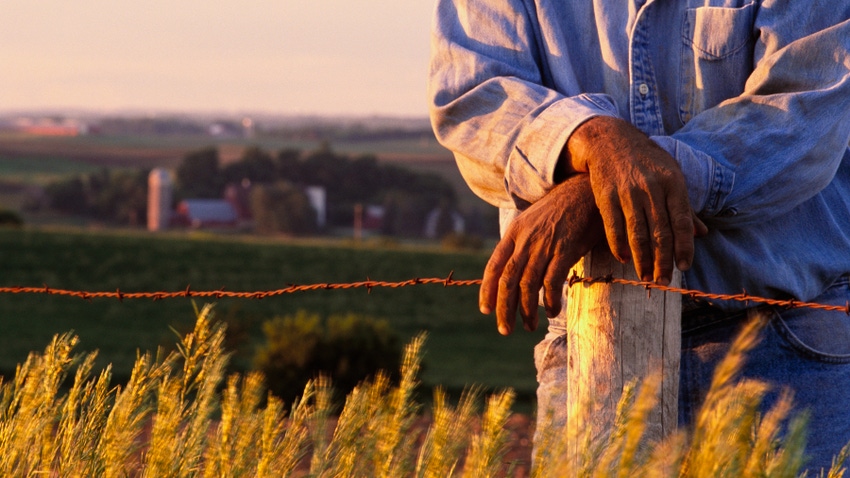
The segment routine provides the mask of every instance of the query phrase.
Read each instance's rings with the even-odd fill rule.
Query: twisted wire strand
[[[458,280],[453,278],[453,271],[446,278],[414,278],[396,282],[368,280],[356,282],[340,283],[291,284],[284,288],[260,291],[229,291],[224,289],[195,291],[189,286],[180,291],[126,292],[119,289],[112,291],[86,291],[50,288],[47,284],[40,287],[0,287],[0,294],[40,294],[77,297],[86,300],[105,298],[117,299],[121,302],[125,299],[147,299],[158,300],[176,298],[227,298],[260,299],[305,291],[365,288],[369,293],[374,288],[395,288],[431,284],[441,284],[445,287],[479,285],[483,283],[481,279]],[[582,277],[573,273],[567,282],[570,287],[578,283],[611,283],[644,288],[649,293],[653,290],[676,293],[698,299],[733,301],[764,304],[787,308],[808,308],[829,311],[841,311],[850,316],[850,300],[843,305],[837,305],[798,301],[794,299],[780,300],[750,295],[745,291],[738,294],[718,294],[660,285],[655,283],[611,277],[611,275],[595,277]]]

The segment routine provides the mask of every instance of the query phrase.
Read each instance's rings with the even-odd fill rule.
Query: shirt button
[[[643,83],[639,85],[638,89],[639,93],[643,96],[646,96],[649,92],[649,88],[647,84]]]

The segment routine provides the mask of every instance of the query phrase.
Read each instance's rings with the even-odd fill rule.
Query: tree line
[[[318,233],[315,217],[303,188],[309,186],[321,186],[326,190],[327,213],[327,227],[351,227],[356,204],[384,206],[384,215],[381,233],[394,236],[421,237],[427,215],[438,208],[445,217],[455,208],[457,198],[452,185],[437,174],[416,172],[393,165],[380,163],[374,155],[351,156],[335,152],[327,144],[306,153],[296,149],[283,149],[273,154],[258,147],[247,147],[238,161],[223,164],[217,148],[209,147],[189,152],[183,156],[176,170],[174,200],[197,198],[222,198],[228,185],[250,185],[249,204],[258,232]],[[50,184],[46,190],[51,206],[60,211],[118,223],[143,224],[146,216],[147,180],[148,170],[104,170],[94,174],[80,175]],[[444,229],[450,227],[448,220],[439,221]]]
[[[353,225],[355,204],[371,204],[384,206],[383,234],[414,237],[422,234],[425,218],[431,210],[439,208],[449,211],[456,204],[456,194],[451,184],[437,174],[419,173],[397,166],[379,163],[374,155],[351,156],[335,152],[326,144],[316,150],[306,153],[296,149],[283,149],[274,154],[257,147],[247,148],[239,160],[222,166],[217,149],[207,148],[189,153],[183,159],[176,172],[179,197],[212,198],[221,197],[227,184],[242,184],[247,180],[252,184],[251,204],[257,229],[262,232],[309,232],[314,225],[304,223],[310,215],[303,212],[307,202],[302,189],[308,186],[320,186],[326,189],[328,227],[344,227]],[[286,221],[287,216],[304,216],[304,222],[291,217]]]

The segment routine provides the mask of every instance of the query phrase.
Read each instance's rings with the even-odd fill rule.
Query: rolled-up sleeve
[[[617,110],[612,99],[604,94],[579,94],[568,96],[545,86],[541,61],[537,56],[538,28],[522,2],[514,0],[494,1],[440,0],[438,5],[432,30],[431,59],[428,85],[431,121],[438,140],[455,154],[461,174],[474,192],[488,202],[499,207],[517,207],[521,209],[545,195],[554,185],[553,176],[561,150],[574,129],[589,118],[600,115],[616,115]]]

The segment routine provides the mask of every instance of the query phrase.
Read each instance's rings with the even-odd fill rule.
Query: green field
[[[487,257],[486,253],[451,253],[438,250],[397,246],[389,248],[319,240],[278,242],[244,237],[202,235],[150,235],[140,232],[85,232],[25,230],[0,230],[0,286],[37,286],[94,291],[163,291],[227,289],[233,291],[274,290],[293,284],[350,282],[363,280],[400,281],[418,277],[446,277],[452,270],[456,279],[480,278]],[[423,379],[424,386],[442,385],[454,391],[475,383],[489,388],[514,387],[521,396],[529,397],[535,388],[532,347],[542,336],[542,330],[530,335],[522,330],[507,339],[497,334],[493,319],[477,312],[477,286],[418,285],[413,287],[340,290],[302,292],[261,300],[221,299],[216,304],[217,317],[251,332],[237,349],[244,364],[260,336],[261,321],[302,309],[323,314],[354,312],[386,319],[405,341],[422,331],[429,332]],[[191,299],[146,300],[84,299],[44,295],[0,294],[0,372],[8,376],[31,350],[42,350],[54,333],[72,330],[81,337],[80,350],[99,350],[101,365],[113,362],[118,379],[128,373],[138,351],[175,343],[174,329],[185,332],[195,321]]]
[[[50,137],[0,132],[0,156],[13,157],[51,157],[69,159],[98,166],[174,166],[187,152],[212,146],[219,148],[223,161],[236,160],[246,147],[257,147],[273,153],[283,149],[314,150],[322,146],[322,140],[297,140],[272,137],[234,138],[217,138],[204,135],[91,135],[71,137]],[[339,140],[329,143],[335,152],[356,156],[366,154],[389,160],[414,158],[421,161],[452,160],[452,155],[433,138],[421,139],[389,139]]]
[[[33,157],[9,156],[0,154],[0,176],[5,182],[46,185],[54,181],[63,179],[69,176],[97,172],[101,167],[83,162],[59,157]]]

